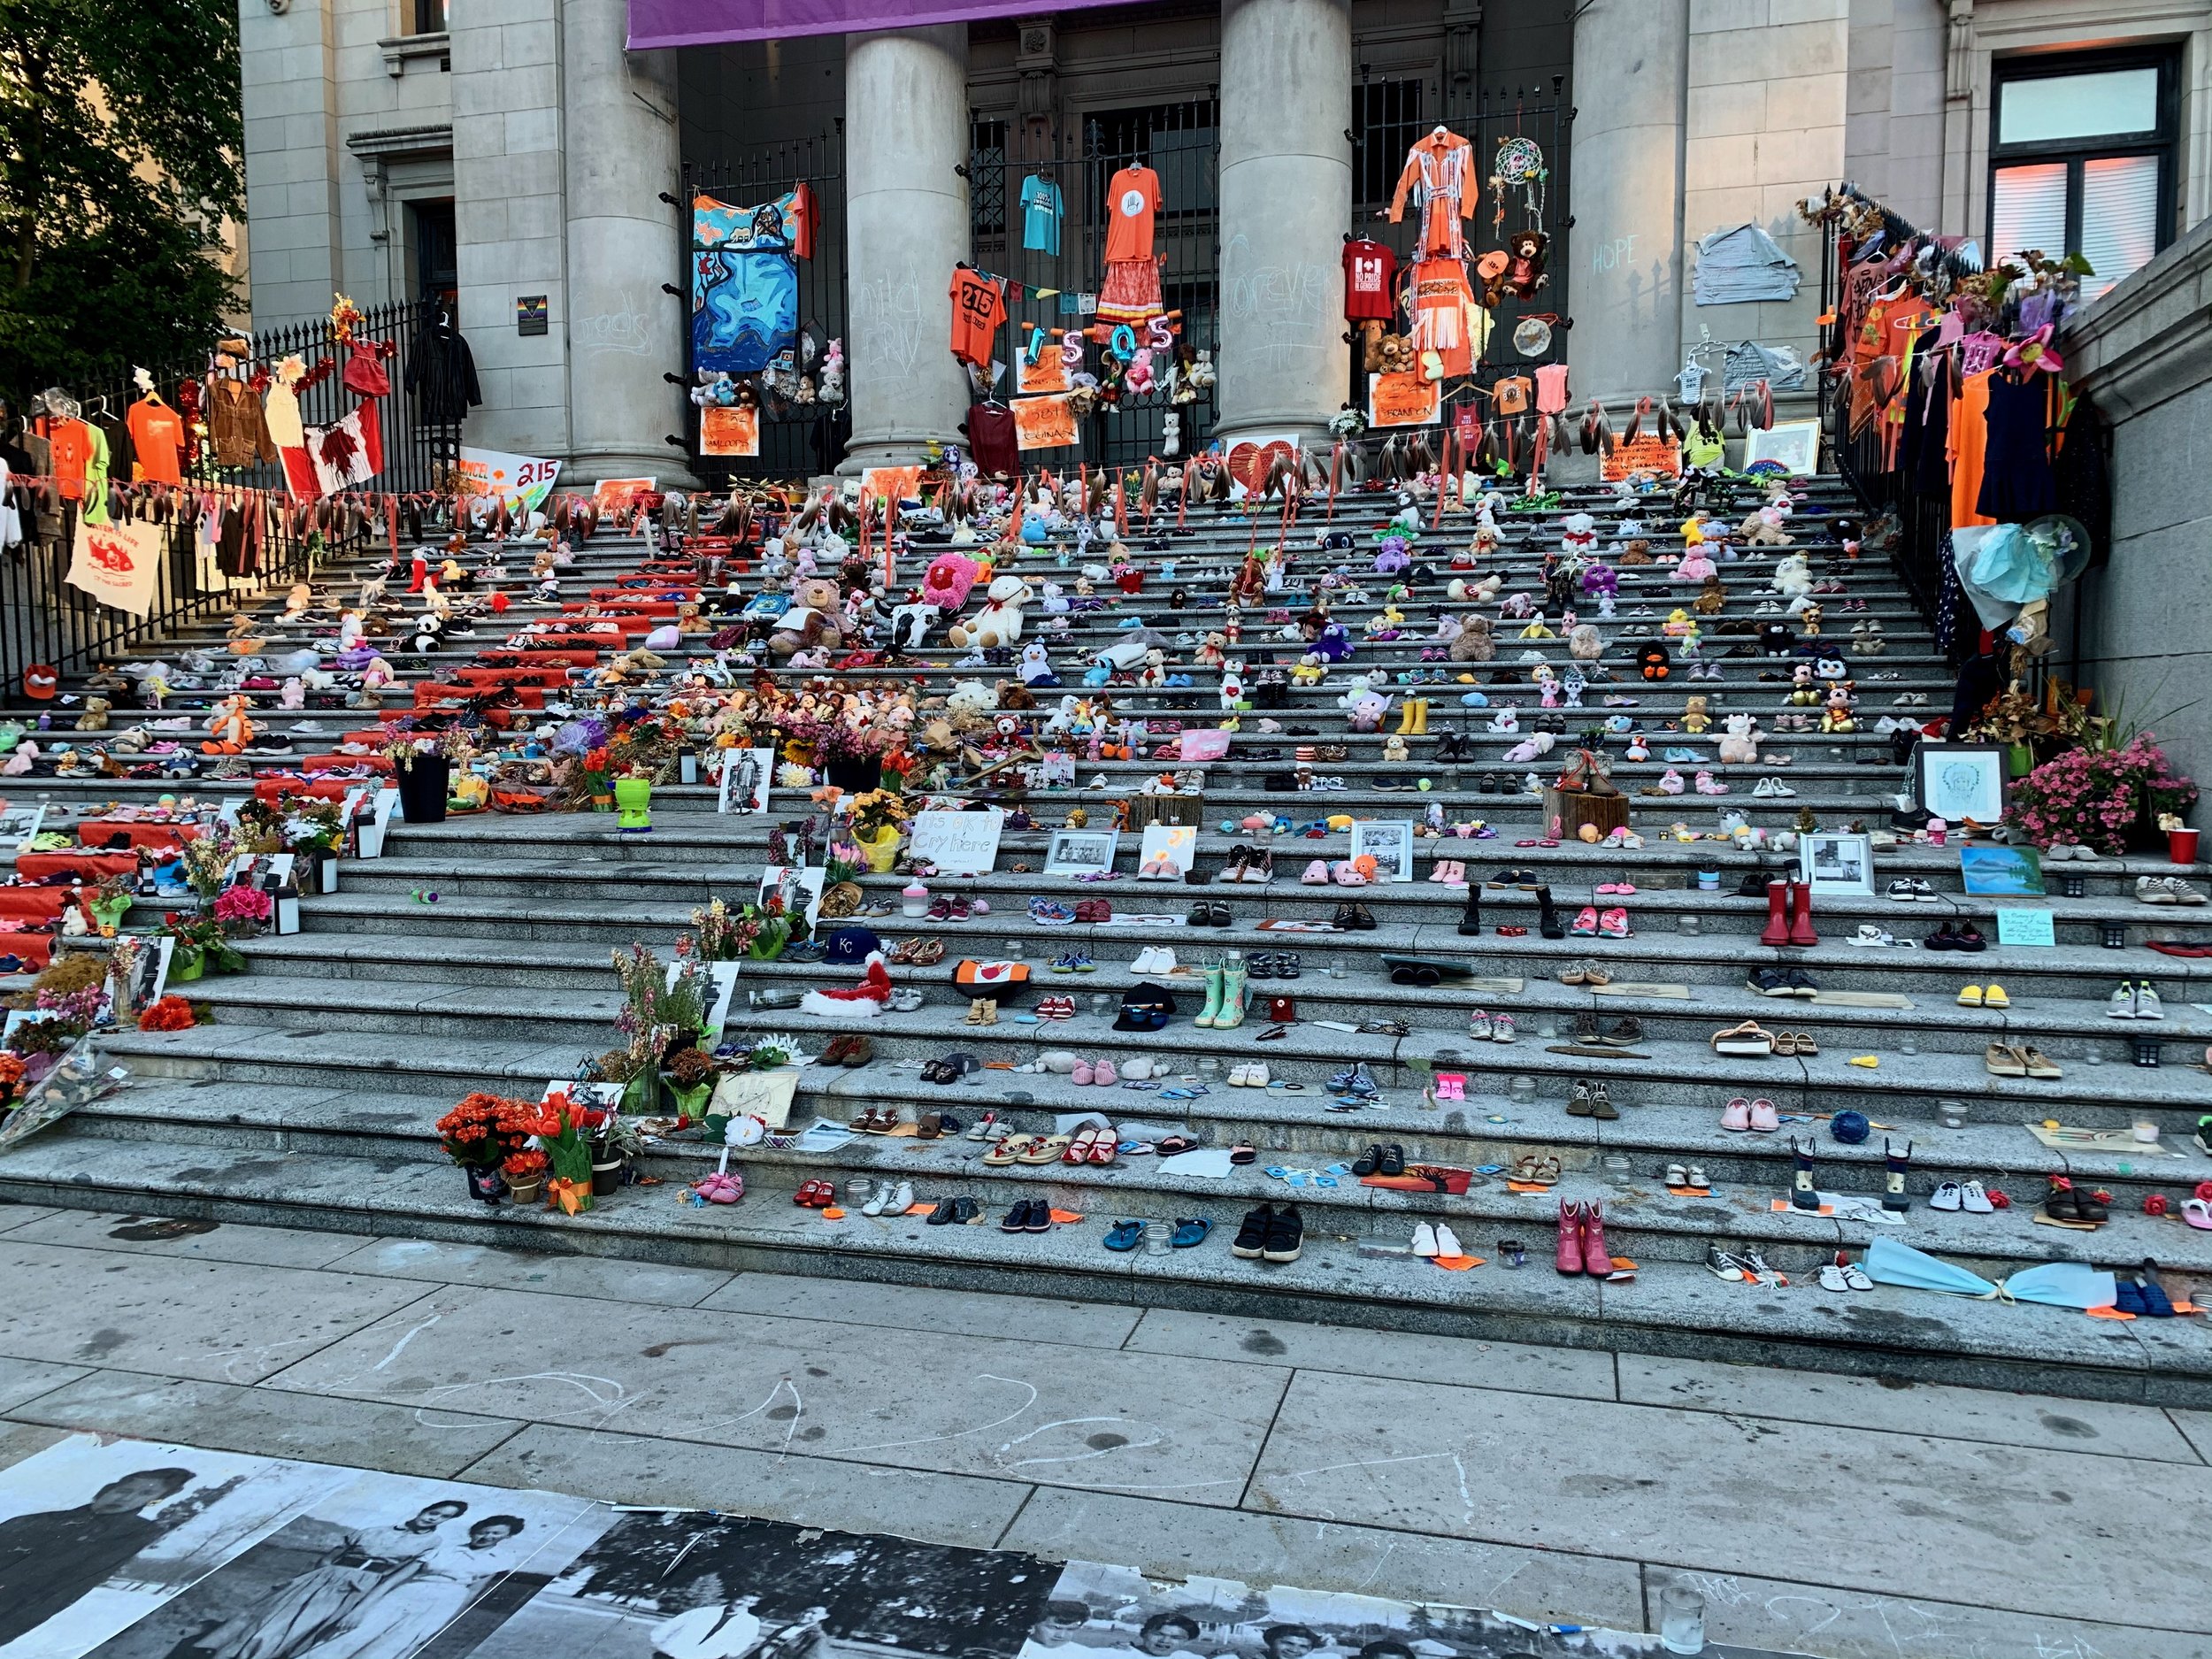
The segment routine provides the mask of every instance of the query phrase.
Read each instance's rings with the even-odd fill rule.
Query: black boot
[[[1482,932],[1480,908],[1480,896],[1481,887],[1479,882],[1471,880],[1468,887],[1463,911],[1456,930],[1463,936],[1479,936]]]
[[[1551,892],[1548,886],[1540,886],[1536,891],[1540,909],[1540,929],[1542,937],[1554,940],[1563,939],[1566,935],[1566,930],[1556,911]]]

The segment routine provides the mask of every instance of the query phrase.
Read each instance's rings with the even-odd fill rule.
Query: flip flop
[[[1171,1247],[1179,1249],[1194,1248],[1203,1241],[1210,1233],[1212,1224],[1210,1219],[1202,1218],[1178,1219],[1175,1230],[1171,1239]]]

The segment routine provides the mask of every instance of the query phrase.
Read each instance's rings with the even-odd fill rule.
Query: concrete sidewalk
[[[2212,1535],[2212,1414],[1187,1313],[493,1251],[476,1247],[47,1210],[0,1206],[0,1458],[11,1462],[81,1429],[644,1503],[699,1506],[828,1527],[1128,1563],[1163,1577],[1208,1575],[1498,1609],[1525,1617],[1648,1629],[1661,1585],[1686,1577],[1705,1592],[1711,1639],[1839,1656],[2212,1659],[2212,1601],[2187,1540]]]

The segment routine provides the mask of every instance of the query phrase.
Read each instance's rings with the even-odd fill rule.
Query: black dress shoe
[[[1028,1200],[1022,1200],[1016,1202],[1001,1222],[1001,1231],[1010,1233],[1027,1231],[1032,1202]],[[937,1218],[933,1214],[931,1218],[933,1222]]]
[[[1051,1206],[1048,1201],[1035,1200],[1029,1204],[1029,1213],[1023,1230],[1033,1234],[1049,1232],[1053,1225]]]
[[[1248,1212],[1232,1245],[1232,1255],[1241,1259],[1259,1259],[1263,1257],[1275,1218],[1271,1205],[1263,1204]]]
[[[954,1200],[955,1210],[953,1220],[955,1225],[965,1225],[978,1219],[981,1213],[979,1203],[971,1197],[962,1196]]]
[[[1271,1263],[1285,1263],[1297,1260],[1302,1248],[1302,1218],[1297,1208],[1291,1204],[1276,1212],[1267,1230],[1263,1252],[1264,1259]]]
[[[1383,1150],[1379,1144],[1371,1144],[1352,1165],[1351,1173],[1363,1179],[1377,1172],[1381,1162]]]
[[[1402,1146],[1394,1143],[1382,1147],[1378,1172],[1383,1175],[1393,1177],[1404,1175],[1406,1166]]]
[[[926,1225],[949,1225],[956,1218],[957,1202],[950,1197],[940,1201],[926,1218]]]

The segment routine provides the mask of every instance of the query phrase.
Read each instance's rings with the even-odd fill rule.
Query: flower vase
[[[495,1164],[464,1166],[470,1197],[495,1207],[500,1198],[508,1191],[498,1166]]]
[[[879,828],[874,835],[860,841],[868,868],[872,873],[889,873],[894,870],[901,842],[901,833],[895,826],[887,825]]]
[[[652,827],[650,810],[651,780],[643,778],[626,777],[614,781],[613,793],[619,809],[617,832],[626,833],[649,833]]]
[[[532,1177],[527,1179],[509,1183],[509,1194],[518,1206],[528,1207],[536,1205],[541,1199],[543,1193],[543,1182],[539,1177]]]
[[[680,1116],[695,1122],[699,1121],[712,1094],[714,1084],[710,1080],[688,1087],[681,1087],[671,1082],[666,1083],[667,1092]]]
[[[652,1113],[658,1104],[659,1078],[652,1071],[641,1071],[639,1074],[625,1083],[618,1108],[619,1112],[634,1115],[641,1115]]]
[[[612,1195],[620,1186],[624,1163],[618,1157],[609,1162],[594,1161],[589,1190],[595,1198]]]
[[[205,959],[203,952],[178,950],[173,953],[167,979],[173,982],[196,981],[202,978],[205,968]]]
[[[2033,749],[2028,743],[2022,742],[2007,745],[2007,761],[2008,775],[2014,778],[2024,777],[2032,771],[2037,764]]]

